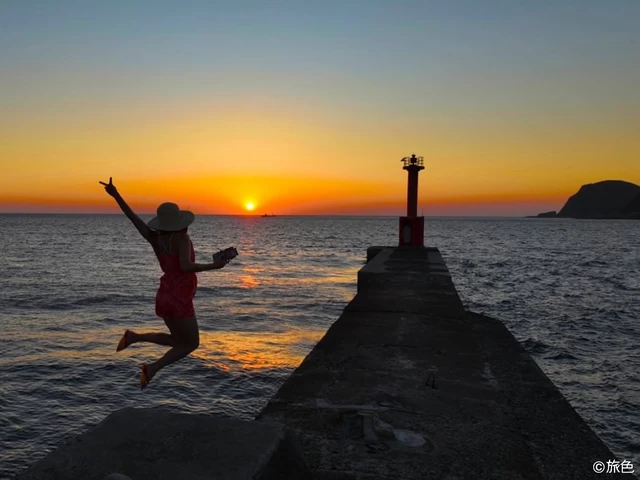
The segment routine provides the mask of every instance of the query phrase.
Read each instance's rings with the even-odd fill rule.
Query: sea
[[[252,420],[343,311],[356,292],[356,275],[365,262],[367,246],[398,244],[398,217],[298,216],[198,216],[190,231],[198,262],[210,262],[212,252],[235,245],[240,255],[223,269],[198,274],[199,286],[195,302],[201,333],[201,346],[189,357],[162,370],[144,392],[138,386],[138,365],[163,355],[163,347],[139,343],[117,354],[115,348],[125,328],[141,332],[165,331],[164,322],[154,315],[154,299],[161,271],[150,247],[124,215],[0,214],[0,339],[0,479],[8,479],[48,453],[60,442],[93,427],[113,411],[125,407],[164,407],[180,412],[221,414]],[[580,415],[616,456],[612,460],[629,461],[640,471],[640,221],[518,218],[425,218],[425,245],[440,248],[466,309],[501,319]]]

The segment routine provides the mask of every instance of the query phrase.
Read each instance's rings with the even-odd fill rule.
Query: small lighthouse
[[[419,157],[414,154],[409,157],[405,157],[401,160],[403,163],[403,169],[408,171],[407,202],[407,216],[399,218],[399,246],[424,246],[424,216],[417,217],[418,191],[418,177],[419,171],[424,169],[423,162],[423,157]]]

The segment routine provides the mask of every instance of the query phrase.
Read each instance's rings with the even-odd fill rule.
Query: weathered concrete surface
[[[453,284],[450,274],[439,251],[435,248],[400,247],[396,248],[371,247],[367,252],[368,263],[358,272],[358,286],[357,295],[347,307],[349,311],[402,312],[435,314],[460,318],[465,316],[464,307]]]
[[[389,280],[388,263],[414,256],[423,264],[417,267],[426,276],[444,273],[435,249],[411,253],[383,249],[367,263],[358,295],[258,416],[258,420],[283,422],[294,430],[301,439],[304,458],[319,480],[491,479],[520,480],[628,478],[633,476],[594,474],[592,463],[615,458],[552,384],[501,322],[484,316],[459,312],[459,299],[452,283],[440,283],[428,278],[386,284],[400,286],[383,292],[378,283]],[[451,298],[436,309],[414,298],[431,293]],[[375,279],[376,270],[383,279]]]
[[[225,417],[200,414],[180,414],[161,409],[140,409],[126,408],[113,413],[95,428],[60,447],[17,476],[15,480],[103,480],[112,473],[125,475],[132,480],[245,480],[249,479],[272,480],[295,480],[312,478],[299,453],[299,443],[282,424],[244,421]]]

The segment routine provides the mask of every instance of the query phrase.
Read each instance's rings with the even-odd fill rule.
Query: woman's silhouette
[[[173,203],[163,203],[158,207],[156,216],[146,224],[136,215],[121,196],[110,178],[109,183],[98,182],[105,186],[105,191],[114,198],[124,213],[129,218],[140,233],[152,246],[164,274],[161,278],[155,301],[155,313],[163,319],[170,333],[138,333],[126,329],[115,351],[120,351],[134,343],[147,342],[173,347],[155,362],[141,365],[140,383],[141,389],[145,388],[157,372],[164,367],[183,358],[199,347],[199,331],[193,304],[193,300],[197,287],[197,272],[223,268],[229,260],[220,260],[206,264],[194,263],[195,257],[193,246],[187,232],[188,227],[195,219],[193,212],[181,210]]]

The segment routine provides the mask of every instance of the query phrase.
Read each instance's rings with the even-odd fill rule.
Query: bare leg
[[[164,333],[147,333],[139,334],[127,329],[119,342],[116,351],[121,351],[134,343],[145,342],[168,346],[174,346],[176,343],[175,339],[172,335]]]
[[[165,353],[161,358],[154,362],[147,365],[149,380],[161,369],[185,357],[196,349],[188,345],[178,345],[180,346],[175,346]]]
[[[164,319],[171,332],[171,336],[174,342],[173,347],[158,360],[145,366],[146,370],[146,379],[148,383],[159,370],[183,358],[195,350],[199,345],[199,333],[197,321],[195,317],[174,320],[170,319]]]
[[[129,345],[134,343],[143,342],[153,343],[155,344],[167,346],[175,346],[176,343],[172,335],[164,333],[143,333],[139,334],[134,332],[129,332]]]

